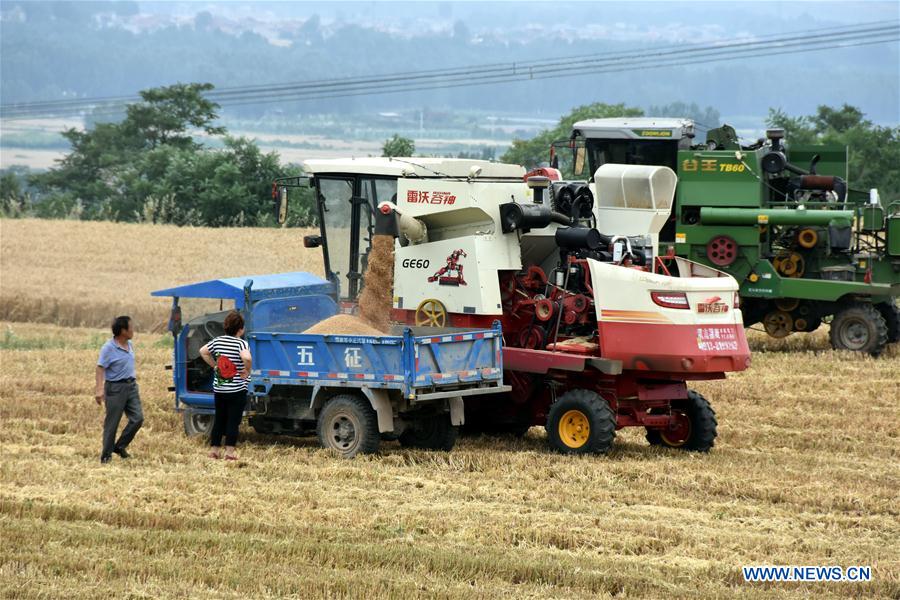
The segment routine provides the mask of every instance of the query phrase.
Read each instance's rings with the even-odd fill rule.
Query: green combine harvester
[[[767,138],[742,147],[733,128],[727,125],[708,131],[705,144],[695,144],[694,123],[688,119],[616,118],[575,122],[569,145],[576,177],[607,163],[669,166],[677,173],[679,184],[671,215],[659,236],[660,249],[728,272],[739,282],[745,326],[761,323],[768,334],[779,339],[795,332],[811,332],[830,319],[832,347],[879,355],[888,343],[900,341],[900,315],[896,299],[900,292],[900,199],[883,204],[876,190],[859,191],[849,188],[847,173],[847,147],[790,145],[781,129],[767,130]],[[551,163],[558,167],[558,155]]]

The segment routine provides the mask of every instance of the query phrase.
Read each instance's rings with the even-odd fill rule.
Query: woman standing
[[[238,311],[233,310],[226,317],[223,324],[226,335],[217,337],[199,350],[203,360],[213,368],[215,377],[214,383],[215,415],[210,438],[210,458],[218,459],[223,435],[225,436],[225,460],[237,460],[236,448],[239,426],[242,419],[247,397],[247,390],[252,361],[247,342],[241,338],[244,332],[244,319]]]

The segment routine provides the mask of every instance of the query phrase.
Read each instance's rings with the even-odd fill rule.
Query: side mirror
[[[575,152],[574,171],[574,175],[579,175],[583,174],[584,170],[585,156],[585,146],[581,146],[576,148]]]
[[[279,225],[286,223],[288,200],[288,190],[287,186],[281,186],[278,188],[277,209],[276,218]]]
[[[317,235],[308,235],[304,236],[303,243],[305,248],[317,248],[321,246],[323,241],[321,236]]]

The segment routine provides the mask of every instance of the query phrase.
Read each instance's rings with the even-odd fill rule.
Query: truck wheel
[[[839,350],[850,350],[864,352],[877,356],[883,351],[888,339],[888,326],[882,314],[871,304],[859,303],[853,303],[841,308],[835,315],[831,323],[830,340],[833,348]]]
[[[883,302],[875,305],[875,307],[884,319],[888,329],[888,334],[887,343],[895,343],[900,341],[900,309],[894,300]]]
[[[368,454],[377,452],[380,440],[376,413],[367,400],[355,395],[342,394],[332,397],[321,410],[318,420],[318,436],[320,444],[323,448],[331,449],[348,459],[360,453]]]
[[[557,451],[567,454],[606,453],[611,449],[615,437],[616,425],[616,416],[605,399],[595,392],[582,389],[574,389],[566,392],[551,406],[546,427],[551,446]]]
[[[663,445],[668,447],[691,451],[707,452],[713,447],[717,432],[717,422],[715,414],[708,401],[698,392],[689,389],[687,399],[672,402],[671,411],[676,418],[674,426],[663,430],[657,429],[647,431],[646,438],[651,445]]]
[[[399,435],[399,440],[402,446],[412,448],[449,451],[453,448],[458,436],[459,428],[451,424],[449,415],[441,414],[417,419]]]
[[[214,414],[201,413],[187,409],[183,411],[183,421],[185,434],[190,437],[199,436],[209,436],[211,431],[214,417]]]

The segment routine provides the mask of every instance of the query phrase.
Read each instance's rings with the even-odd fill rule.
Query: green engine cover
[[[888,253],[892,256],[896,256],[900,257],[900,215],[895,215],[888,219],[887,231],[888,243]]]
[[[869,231],[881,231],[884,227],[884,210],[881,206],[875,205],[865,205],[862,210],[862,229]]]
[[[762,186],[758,178],[759,169],[757,153],[753,152],[740,153],[732,150],[714,151],[695,151],[687,150],[678,152],[678,202],[681,207],[696,206],[758,207],[763,204]],[[742,159],[737,158],[738,153],[742,155]]]

